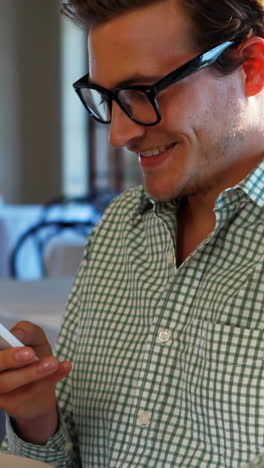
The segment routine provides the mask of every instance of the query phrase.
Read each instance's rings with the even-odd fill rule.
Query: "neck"
[[[212,219],[215,203],[220,194],[226,189],[234,186],[241,182],[256,166],[263,158],[263,154],[259,154],[256,156],[236,161],[230,166],[220,172],[209,182],[205,188],[196,191],[196,193],[187,196],[188,212],[193,220]]]
[[[177,265],[179,266],[198,246],[214,229],[216,220],[215,219],[215,215],[213,209],[209,209],[206,200],[201,200],[198,210],[196,204],[196,199],[194,205],[188,198],[182,201],[178,217],[177,242]]]
[[[188,196],[183,200],[179,211],[178,220],[177,245],[177,252],[178,264],[179,266],[214,229],[216,220],[214,210],[215,203],[218,197],[224,190],[237,184],[245,178],[258,163],[262,159],[262,155],[254,159],[252,158],[241,166],[241,161],[224,171],[217,176],[217,180],[208,185],[207,189],[198,191],[194,194]]]

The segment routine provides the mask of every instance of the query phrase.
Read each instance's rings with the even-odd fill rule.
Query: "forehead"
[[[153,5],[134,10],[91,29],[88,39],[89,73],[92,80],[106,87],[112,87],[121,81],[129,80],[130,74],[147,76],[154,75],[160,76],[169,67],[175,68],[178,62],[183,63],[188,53],[192,48],[191,41],[193,27],[191,21],[186,15],[176,0],[164,0]]]

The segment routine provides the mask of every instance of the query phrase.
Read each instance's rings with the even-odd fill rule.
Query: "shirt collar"
[[[143,187],[142,186],[139,192],[139,196],[132,214],[132,221],[134,221],[141,217],[143,214],[153,206],[154,202],[148,195],[145,191]]]
[[[264,205],[264,160],[262,159],[252,172],[241,182],[240,187],[247,195],[252,201],[256,203],[256,205],[263,209]]]
[[[255,168],[247,175],[245,179],[238,184],[232,187],[226,189],[221,193],[216,202],[215,207],[215,211],[230,207],[234,205],[238,206],[239,204],[251,201],[257,205],[261,210],[264,206],[264,160],[261,160]]]
[[[238,191],[252,200],[255,204],[261,208],[264,208],[264,160],[261,160],[258,164],[242,182],[235,186],[227,189],[219,196],[215,206],[220,208],[220,205],[226,204],[227,196],[230,200],[230,195],[234,193],[238,194]],[[146,192],[142,186],[139,193],[139,197],[132,215],[132,220],[134,221],[139,218],[143,216],[145,212],[154,207],[158,204],[162,204],[167,205],[171,207],[176,207],[178,202],[175,200],[167,203],[153,200]]]
[[[173,200],[169,202],[165,202],[157,200],[155,200],[149,196],[142,186],[139,195],[139,197],[134,210],[132,214],[132,221],[136,222],[135,221],[143,216],[147,211],[151,209],[155,209],[158,206],[162,206],[175,210],[178,204],[178,200]]]

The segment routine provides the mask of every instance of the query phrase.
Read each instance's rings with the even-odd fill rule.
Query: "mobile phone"
[[[26,346],[21,342],[5,327],[0,323],[0,350],[4,350],[9,348],[12,347],[21,347]]]

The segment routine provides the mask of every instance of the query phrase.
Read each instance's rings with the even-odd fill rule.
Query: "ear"
[[[264,39],[259,37],[252,37],[252,38],[244,42],[240,48],[240,52],[242,56],[245,60],[242,66],[245,74],[245,91],[247,97],[254,96],[260,93],[264,88]]]

